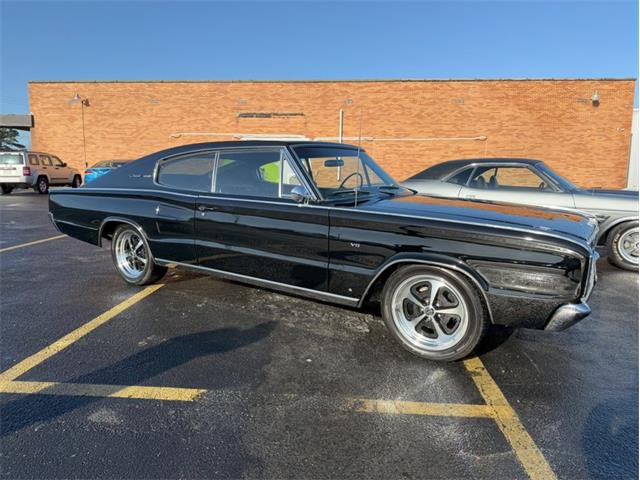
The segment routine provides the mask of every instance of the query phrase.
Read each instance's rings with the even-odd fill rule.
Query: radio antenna
[[[362,136],[362,107],[360,107],[359,112],[359,132],[358,137],[357,160],[357,173],[359,174],[360,180],[362,186],[363,178],[360,172],[360,167],[361,163],[360,156]],[[358,204],[358,191],[359,187],[357,185],[355,188],[355,208]]]

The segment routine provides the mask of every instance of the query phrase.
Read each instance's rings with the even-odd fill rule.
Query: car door
[[[62,184],[70,183],[69,174],[69,170],[63,162],[57,157],[51,155],[52,168],[51,183]]]
[[[46,175],[48,178],[50,183],[55,183],[53,175],[53,170],[52,161],[49,155],[43,154],[39,154],[40,169],[39,173]]]
[[[199,266],[207,268],[313,290],[326,291],[327,285],[328,251],[328,210],[297,203],[290,196],[291,189],[300,184],[300,172],[284,148],[259,148],[218,150],[212,192],[199,194],[196,204],[196,248]]]
[[[199,192],[209,192],[211,188],[215,155],[214,151],[198,151],[190,153],[180,154],[159,160],[155,168],[155,182],[156,186],[154,190],[140,192],[140,200],[135,210],[145,213],[143,226],[148,237],[151,250],[158,260],[192,264],[197,263],[195,244],[195,205]]]
[[[569,194],[564,192],[549,179],[544,176],[529,165],[528,164],[497,164],[493,165],[483,164],[476,166],[467,183],[460,192],[460,196],[465,199],[484,200],[549,207],[574,208],[573,197]]]

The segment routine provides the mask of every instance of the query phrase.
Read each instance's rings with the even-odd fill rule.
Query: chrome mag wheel
[[[638,254],[638,238],[639,232],[638,226],[627,230],[621,235],[618,241],[618,250],[620,255],[625,261],[638,266],[639,261]]]
[[[127,278],[133,281],[138,280],[143,274],[148,261],[146,253],[146,249],[142,238],[136,233],[130,230],[124,230],[115,240],[115,248],[116,264],[119,271]]]
[[[392,297],[392,313],[393,321],[399,332],[407,342],[419,349],[430,351],[441,351],[455,346],[463,339],[469,327],[468,308],[461,292],[451,283],[442,277],[426,274],[422,274],[407,278],[396,289]]]

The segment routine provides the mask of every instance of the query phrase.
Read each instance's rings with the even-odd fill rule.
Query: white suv
[[[46,153],[23,150],[19,151],[0,151],[0,186],[3,194],[10,194],[14,188],[32,188],[37,192],[44,194],[48,193],[49,186],[69,185],[75,188],[82,184],[82,178],[79,172],[62,161],[56,156]]]

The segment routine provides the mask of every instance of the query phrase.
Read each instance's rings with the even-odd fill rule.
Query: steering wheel
[[[345,188],[345,183],[352,177],[357,175],[359,177],[360,183],[357,188],[361,188],[362,187],[364,183],[364,179],[362,175],[357,171],[355,171],[345,177],[338,187],[339,191]]]

